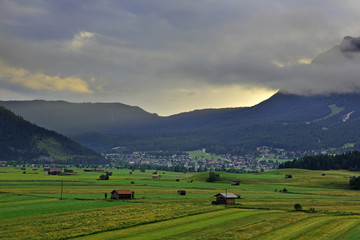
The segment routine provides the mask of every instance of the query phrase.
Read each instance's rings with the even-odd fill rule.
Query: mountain
[[[289,150],[315,150],[332,148],[342,150],[344,146],[351,147],[344,150],[359,149],[360,139],[357,133],[360,128],[360,94],[333,94],[325,96],[302,96],[278,92],[272,97],[253,107],[198,110],[166,117],[160,117],[146,112],[136,107],[132,107],[121,104],[106,103],[96,104],[80,104],[76,103],[35,101],[23,102],[0,102],[6,104],[23,117],[32,112],[32,121],[40,125],[46,116],[46,123],[48,128],[61,130],[65,133],[69,133],[77,141],[86,146],[99,152],[123,151],[184,150],[191,150],[205,148],[212,152],[221,153],[227,152],[236,153],[246,153],[254,151],[259,146],[267,146]],[[47,106],[48,112],[42,113],[42,106]],[[124,121],[125,117],[134,121]]]
[[[74,164],[78,163],[89,164],[105,164],[106,160],[99,154],[89,149],[84,147],[70,139],[53,131],[50,131],[44,128],[32,124],[3,107],[0,107],[0,160],[13,161],[19,163],[27,162],[36,163],[57,163]]]
[[[360,37],[356,38],[350,36],[346,36],[339,45],[337,45],[333,47],[327,51],[313,59],[312,64],[331,65],[335,65],[333,64],[340,65],[346,63],[360,63]]]
[[[170,150],[176,151],[181,150],[191,150],[205,148],[210,152],[223,153],[227,152],[243,154],[253,152],[259,146],[267,146],[289,150],[303,150],[338,149],[340,152],[360,148],[360,139],[358,135],[360,128],[360,94],[334,94],[326,96],[301,96],[279,92],[267,100],[255,106],[246,108],[208,109],[179,114],[160,119],[152,124],[147,123],[132,130],[119,134],[90,133],[77,136],[74,139],[89,147],[104,152],[123,150],[135,151]]]
[[[145,122],[151,122],[160,118],[155,114],[148,113],[140,108],[118,103],[73,103],[62,101],[53,101],[35,100],[33,101],[0,101],[0,105],[7,108],[31,122],[35,123],[40,126],[50,129],[69,136],[90,132],[113,133],[119,133],[124,131],[129,128],[133,128]]]

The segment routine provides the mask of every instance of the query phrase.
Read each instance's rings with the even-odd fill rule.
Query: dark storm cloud
[[[46,78],[67,82],[67,79],[77,79],[85,92],[92,93],[90,98],[87,94],[77,96],[78,100],[91,98],[95,101],[99,99],[134,101],[147,101],[151,94],[159,98],[168,99],[177,93],[187,93],[196,86],[208,89],[234,85],[248,87],[266,87],[270,89],[284,89],[288,91],[301,93],[339,91],[348,91],[358,89],[357,66],[354,62],[328,67],[321,64],[305,64],[340,43],[343,37],[347,35],[356,37],[360,35],[360,31],[358,27],[360,4],[350,0],[296,1],[274,0],[224,0],[173,1],[163,0],[143,1],[139,0],[107,1],[3,0],[0,4],[0,57],[2,69],[0,69],[0,87],[9,91],[26,93],[27,80],[40,73]],[[17,83],[7,80],[11,74],[19,74]],[[339,53],[331,53],[327,59],[341,59]],[[44,89],[49,85],[44,80],[40,83],[39,89]],[[68,85],[64,88],[68,91],[77,90]],[[63,94],[52,93],[54,97],[63,98]],[[28,79],[20,76],[21,72],[28,73]],[[356,56],[351,53],[347,58],[357,60]],[[28,94],[36,94],[32,88]],[[38,91],[44,94],[48,93],[44,90]]]

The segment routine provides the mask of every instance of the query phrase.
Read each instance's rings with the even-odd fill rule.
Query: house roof
[[[114,191],[118,193],[119,195],[126,194],[131,194],[133,193],[129,190],[114,190],[111,192],[115,192]]]
[[[232,198],[237,199],[241,197],[233,193],[227,192],[229,193],[219,193],[215,195],[215,197],[222,196],[229,199]]]

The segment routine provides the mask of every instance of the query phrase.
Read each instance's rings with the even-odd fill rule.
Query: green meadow
[[[36,173],[29,168],[24,175],[23,170],[12,168],[0,168],[0,239],[175,239],[358,239],[360,235],[360,191],[348,190],[349,175],[359,175],[360,173],[339,170],[335,171],[315,171],[295,169],[283,169],[254,174],[233,174],[220,172],[218,181],[211,183],[206,182],[209,173],[179,173],[158,171],[161,179],[153,179],[151,169],[145,172],[126,170],[108,169],[114,173],[109,180],[97,180],[102,173],[86,172],[81,169],[75,169],[75,175],[59,176],[51,176],[39,169]],[[211,204],[215,199],[214,195],[224,191],[232,192],[241,196],[234,205],[228,206]],[[111,200],[110,194],[113,189],[128,189],[135,192],[135,200]],[[294,208],[295,203],[301,204],[302,210],[297,212]],[[187,191],[185,196],[176,195],[179,189]],[[234,186],[229,183],[235,180],[240,181],[240,185]],[[285,178],[285,174],[291,174],[293,178]]]

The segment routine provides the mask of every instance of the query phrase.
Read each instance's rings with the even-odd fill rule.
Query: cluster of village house
[[[225,154],[221,154],[215,157],[212,155],[208,154],[208,157],[191,157],[188,153],[168,155],[161,155],[161,153],[155,154],[157,155],[147,153],[119,154],[109,154],[105,156],[110,159],[115,166],[120,162],[125,162],[129,164],[148,164],[162,166],[167,166],[169,167],[177,165],[189,168],[198,169],[231,169],[229,168],[241,169],[260,170],[262,169],[267,170],[276,169],[279,163],[278,160],[290,160],[308,155],[328,154],[326,150],[318,151],[314,150],[310,151],[287,151],[283,149],[269,147],[267,146],[256,147],[256,152],[253,154],[241,155]]]
[[[188,154],[175,154],[170,156],[166,155],[162,156],[161,154],[157,155],[150,154],[146,153],[120,154],[110,154],[106,156],[111,161],[114,166],[118,165],[122,163],[126,163],[129,165],[133,165],[137,164],[144,165],[152,165],[172,167],[177,165],[182,167],[191,168],[195,170],[200,169],[206,171],[210,169],[250,169],[254,170],[265,169],[275,169],[278,163],[271,161],[259,161],[255,156],[251,155],[240,156],[228,154],[225,154],[214,157],[213,155],[209,155],[209,157],[197,157],[193,158]]]

